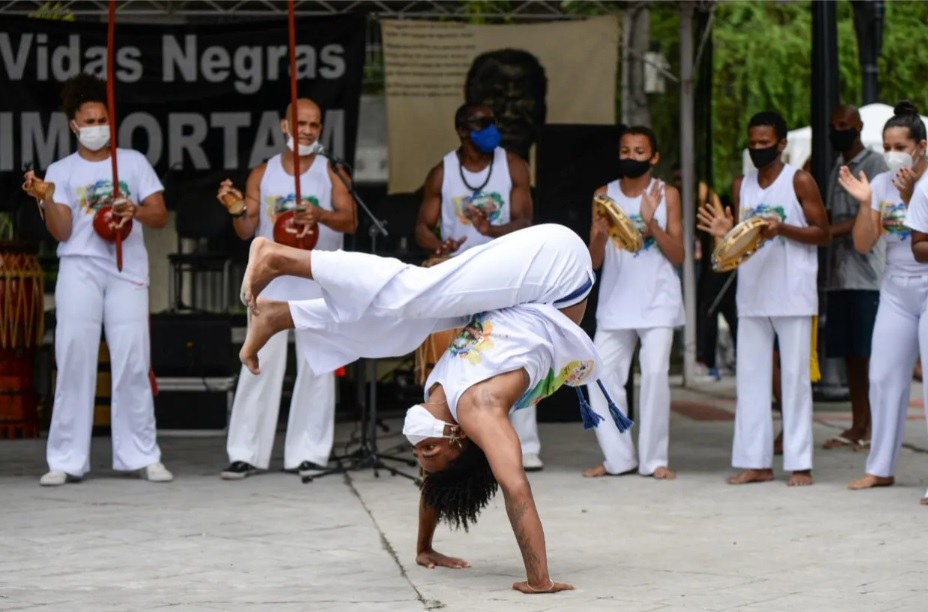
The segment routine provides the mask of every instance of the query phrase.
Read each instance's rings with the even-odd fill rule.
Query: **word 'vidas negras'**
[[[161,46],[148,49],[150,58],[138,46],[117,44],[114,56],[116,80],[120,83],[134,83],[142,79],[148,68],[164,82],[197,82],[221,83],[232,79],[237,93],[250,94],[257,93],[264,83],[289,78],[288,45],[250,45],[230,42],[229,46],[211,45],[201,49],[196,33],[179,36],[166,34],[161,37]],[[41,81],[55,80],[63,82],[82,71],[106,77],[106,46],[82,46],[80,35],[70,34],[64,44],[50,44],[48,34],[0,32],[0,62],[8,80],[34,79]],[[341,78],[346,71],[345,48],[342,44],[332,43],[319,47],[303,44],[295,46],[297,79],[319,78],[333,80]]]

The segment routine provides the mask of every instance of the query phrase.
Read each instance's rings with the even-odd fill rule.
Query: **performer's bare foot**
[[[676,474],[668,468],[664,467],[658,467],[652,475],[653,478],[658,479],[662,479],[671,480],[676,478]]]
[[[760,482],[767,482],[772,481],[774,477],[772,469],[747,469],[738,474],[727,479],[728,484],[737,485]]]
[[[616,474],[609,473],[603,463],[597,466],[586,470],[582,473],[583,477],[590,478],[609,476],[625,476],[636,472],[638,468],[632,468],[629,470]]]
[[[244,275],[240,295],[242,303],[257,315],[258,313],[257,297],[276,275],[273,265],[273,254],[275,243],[263,237],[255,237],[250,247],[248,261]]]
[[[260,374],[258,352],[273,335],[281,331],[293,328],[293,323],[288,303],[266,300],[260,297],[257,301],[261,306],[260,314],[255,310],[249,310],[247,334],[240,353],[240,359],[253,375]]]
[[[920,500],[920,504],[923,505],[928,506],[928,495],[927,495]]]
[[[861,490],[875,487],[892,486],[895,482],[894,477],[881,477],[868,474],[863,477],[850,483],[847,487],[851,490]]]
[[[605,476],[610,475],[605,468],[604,464],[600,464],[592,468],[586,470],[582,472],[582,476],[586,478],[592,478]]]
[[[795,486],[809,486],[813,484],[811,470],[804,470],[802,471],[794,471],[788,481],[788,486],[792,487]]]

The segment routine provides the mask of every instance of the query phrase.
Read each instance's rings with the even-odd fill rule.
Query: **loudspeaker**
[[[597,188],[619,177],[617,167],[619,141],[627,126],[622,125],[572,125],[557,124],[544,126],[536,146],[536,177],[534,211],[534,223],[558,223],[568,226],[584,238],[588,238],[592,217],[592,195]]]
[[[231,319],[228,315],[214,314],[184,314],[162,313],[151,316],[151,351],[152,367],[157,377],[196,378],[228,377],[233,376],[232,331]]]
[[[619,141],[626,129],[626,125],[578,125],[554,124],[544,126],[536,146],[536,177],[534,211],[534,223],[558,223],[570,228],[587,242],[592,221],[592,196],[596,189],[620,177],[617,167]],[[543,422],[571,422],[580,420],[578,400],[574,389],[564,386],[551,396],[544,399],[538,411],[538,421]],[[596,332],[595,315],[598,302],[599,272],[587,303],[586,313],[581,326],[592,338]],[[634,391],[633,378],[630,374],[626,389],[629,417],[633,419]],[[587,389],[587,394],[601,392],[595,382]]]

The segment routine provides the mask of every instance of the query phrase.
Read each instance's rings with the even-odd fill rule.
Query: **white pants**
[[[258,354],[261,365],[261,375],[254,376],[243,365],[235,395],[228,433],[227,450],[230,462],[244,461],[260,469],[268,469],[276,430],[288,352],[288,332],[279,332],[270,338]],[[284,469],[296,469],[304,460],[323,466],[328,463],[334,440],[335,381],[334,372],[315,376],[308,366],[303,351],[298,350],[296,354],[297,374],[292,395],[284,451]]]
[[[80,477],[91,471],[89,457],[93,423],[97,372],[102,324],[110,356],[112,385],[111,402],[111,423],[113,458],[113,470],[133,471],[161,461],[161,453],[157,444],[153,397],[150,379],[149,295],[147,286],[120,279],[97,266],[90,257],[61,257],[55,293],[56,307],[55,354],[57,375],[53,410],[47,446],[48,469]]]
[[[519,437],[523,454],[540,454],[540,441],[537,424],[537,405],[532,405],[523,409],[513,411],[510,416],[510,421]]]
[[[737,340],[736,375],[737,398],[732,461],[733,467],[743,469],[771,469],[773,465],[773,429],[771,399],[774,337],[778,338],[779,346],[782,395],[783,447],[783,469],[789,471],[811,470],[813,462],[811,364],[811,316],[791,317],[739,317]]]
[[[600,426],[594,430],[605,459],[603,465],[608,473],[617,474],[633,470],[637,465],[640,475],[651,475],[658,467],[668,467],[669,421],[671,397],[669,381],[669,367],[674,329],[669,327],[635,330],[596,330],[594,343],[602,361],[604,375],[601,380],[617,407],[624,413],[628,414],[627,395],[625,389],[635,348],[640,337],[641,347],[639,359],[641,374],[639,409],[635,416],[638,426],[638,458],[631,435],[619,433],[618,428]],[[602,393],[591,388],[590,404],[594,411],[611,423],[607,401]]]
[[[889,477],[895,474],[896,464],[903,440],[910,396],[913,371],[920,344],[924,355],[928,344],[928,319],[924,312],[928,299],[928,276],[912,277],[886,274],[882,282],[879,306],[873,332],[869,375],[870,385],[869,396],[872,419],[871,447],[866,464],[866,473],[874,476]]]

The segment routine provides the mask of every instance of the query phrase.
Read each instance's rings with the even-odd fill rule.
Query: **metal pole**
[[[680,115],[682,188],[681,199],[683,219],[685,259],[683,266],[683,279],[685,316],[684,339],[684,371],[683,375],[684,387],[694,383],[696,343],[696,292],[693,248],[695,233],[695,154],[694,81],[694,68],[693,64],[694,50],[693,25],[694,5],[689,2],[683,2],[681,7],[680,32],[681,82],[681,111]]]
[[[832,2],[811,2],[812,30],[811,53],[812,75],[811,117],[812,139],[812,173],[824,200],[827,198],[828,180],[836,155],[828,140],[830,116],[840,101],[839,90],[838,50],[836,4]],[[829,266],[829,247],[820,247],[819,252],[819,272],[818,277],[820,322],[819,327],[818,347],[822,378],[818,383],[813,384],[813,395],[818,401],[846,398],[847,392],[841,380],[842,359],[827,359],[827,338],[825,332],[829,323],[826,318],[828,294],[826,290],[831,273]]]

